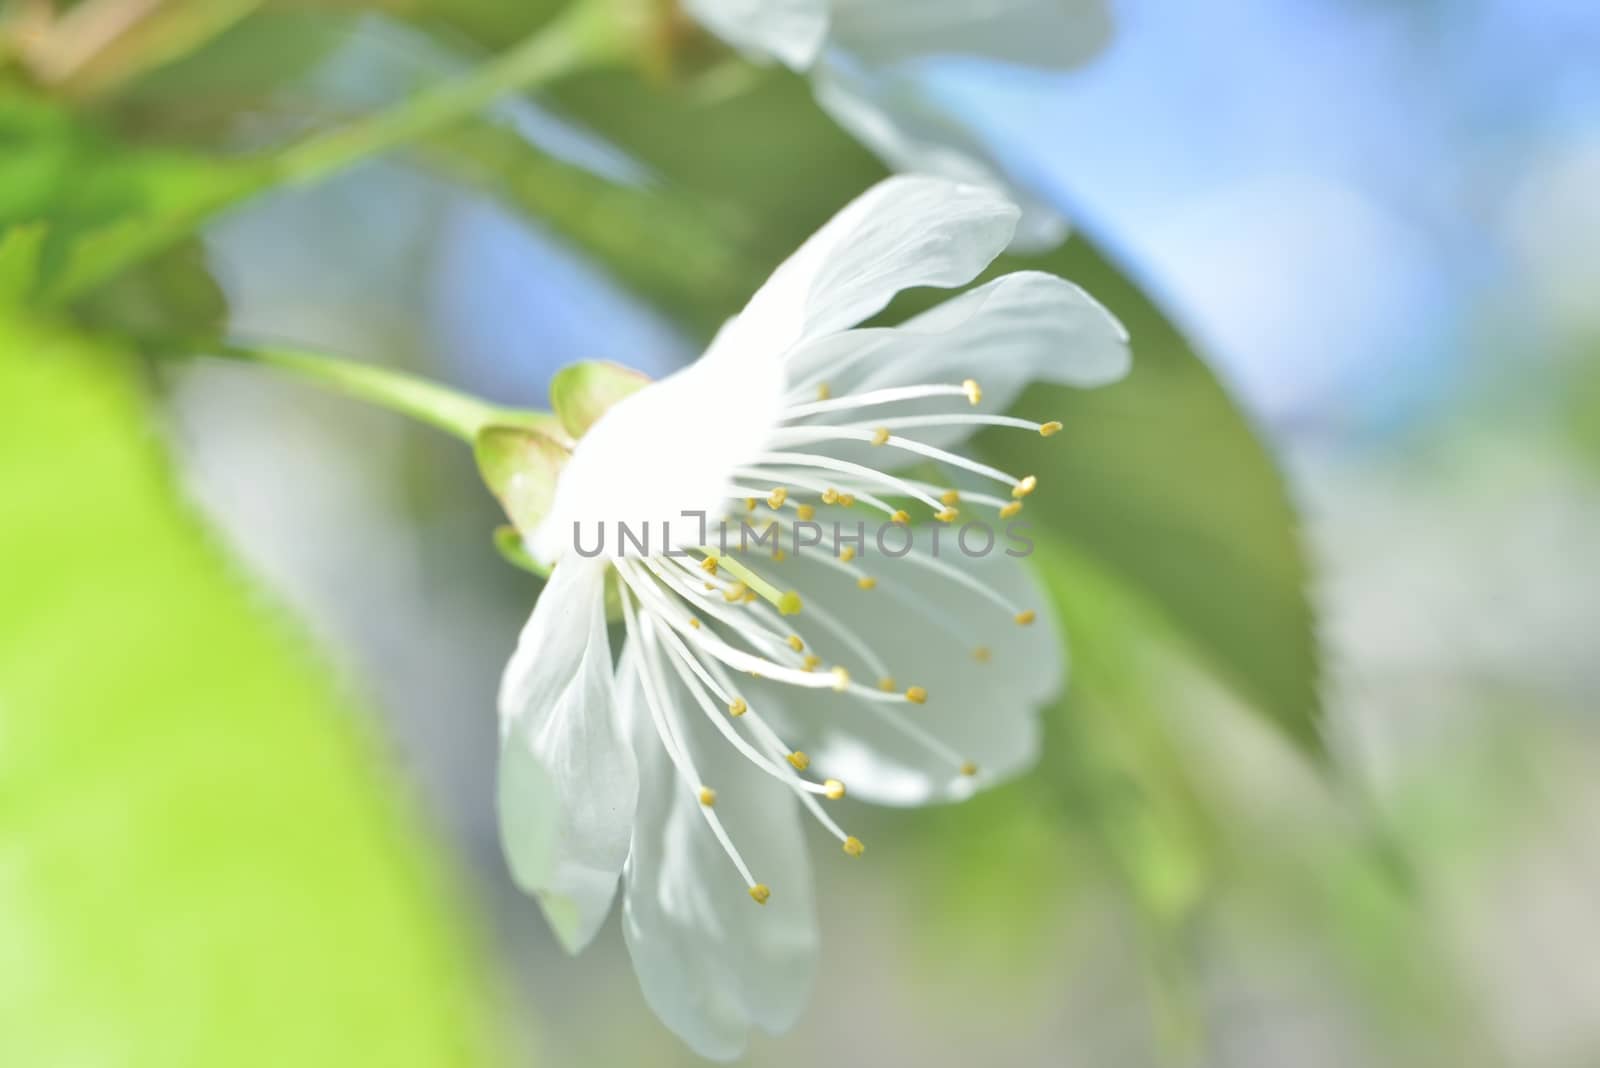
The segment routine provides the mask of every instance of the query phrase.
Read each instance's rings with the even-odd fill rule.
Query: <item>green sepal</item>
[[[493,422],[493,427],[499,429],[515,429],[535,431],[551,439],[570,452],[574,442],[568,437],[559,420],[554,414],[538,410],[518,409],[499,409]]]
[[[543,520],[553,502],[558,477],[571,452],[549,434],[526,427],[491,425],[479,431],[474,442],[474,451],[480,473],[488,487],[500,502],[514,527],[521,532],[531,531]]]
[[[492,536],[494,546],[504,560],[511,565],[541,578],[548,578],[551,569],[540,564],[527,553],[520,533],[517,528],[509,524],[504,524],[495,529]]]
[[[615,567],[608,571],[604,585],[604,606],[607,622],[611,624],[618,624],[624,621],[622,582]]]
[[[576,441],[614,404],[648,384],[650,378],[637,371],[608,361],[584,361],[564,367],[553,376],[549,389],[550,401],[559,422],[570,438]]]

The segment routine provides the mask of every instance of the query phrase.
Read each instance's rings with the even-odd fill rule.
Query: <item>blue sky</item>
[[[1465,337],[1481,297],[1518,281],[1501,245],[1500,204],[1548,146],[1592,138],[1600,128],[1600,6],[1569,1],[1388,4],[1355,0],[1242,0],[1200,5],[1161,0],[1121,0],[1115,42],[1094,64],[1064,77],[947,65],[931,73],[944,101],[988,133],[1015,171],[1071,212],[1084,230],[1114,250],[1204,344],[1248,403],[1279,433],[1371,433],[1424,414],[1473,356]]]

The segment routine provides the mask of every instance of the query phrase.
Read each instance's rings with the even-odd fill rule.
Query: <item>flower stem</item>
[[[507,93],[548,83],[610,57],[618,42],[613,27],[597,15],[605,5],[579,2],[527,40],[466,76],[418,94],[397,107],[307,139],[276,155],[271,168],[276,183],[303,184],[314,182],[363,159],[412,141],[475,113]]]
[[[97,246],[93,258],[74,265],[49,296],[58,303],[73,300],[143,260],[160,253],[201,228],[212,217],[234,205],[277,186],[312,184],[363,160],[417,140],[472,115],[508,93],[550,83],[586,67],[602,64],[620,55],[625,42],[604,5],[579,1],[533,36],[460,78],[418,93],[390,108],[332,130],[316,133],[264,160],[232,162],[232,174],[221,171],[206,190],[144,225]]]
[[[209,350],[210,355],[275,368],[322,387],[402,414],[443,431],[472,444],[481,430],[488,426],[537,426],[551,417],[538,413],[500,408],[444,386],[405,373],[374,365],[354,362],[293,348],[228,345]]]

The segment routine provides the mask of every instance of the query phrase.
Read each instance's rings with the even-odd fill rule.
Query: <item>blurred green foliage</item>
[[[7,498],[0,536],[5,610],[0,632],[0,934],[8,962],[0,977],[0,1062],[11,1065],[445,1065],[482,1063],[491,1049],[490,1000],[436,863],[395,799],[406,795],[381,769],[370,739],[336,694],[323,667],[231,570],[178,498],[144,405],[136,362],[114,348],[0,309],[0,482]]]
[[[54,289],[72,288],[74,271],[95,275],[95,261],[111,246],[197,204],[207,203],[235,183],[236,165],[174,149],[137,146],[120,141],[100,123],[76,113],[61,102],[0,84],[0,232],[11,226],[43,222],[49,223],[35,268],[32,297],[45,300]],[[214,325],[202,315],[197,319],[202,326]]]

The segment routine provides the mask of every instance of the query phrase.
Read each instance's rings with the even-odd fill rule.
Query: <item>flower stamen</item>
[[[693,630],[680,617],[682,613],[675,605],[647,580],[648,572],[642,575],[632,570],[640,565],[630,561],[617,561],[617,570],[632,591],[642,600],[651,602],[652,610],[675,631],[689,639],[691,644],[736,670],[807,688],[821,688],[831,685],[831,680],[782,665],[771,660],[739,650],[706,630]]]
[[[866,491],[857,488],[853,494],[840,491],[824,480],[811,478],[800,472],[785,470],[780,474],[783,480],[799,487],[819,493],[824,503],[835,504],[844,508],[852,507],[858,497],[869,505],[890,515],[894,510],[892,506]],[[760,478],[770,477],[774,472],[752,468],[741,468],[739,474]],[[832,500],[827,499],[829,492],[833,494]]]
[[[1032,491],[1037,481],[1033,476],[1020,480],[997,468],[949,451],[896,435],[890,435],[885,445],[959,468],[1012,487],[1014,496],[1023,496]],[[820,466],[891,485],[902,492],[915,492],[910,483],[863,466],[816,455],[778,452],[762,457],[762,463],[792,463],[798,466]],[[821,425],[784,426],[774,433],[772,442],[779,446],[831,441],[857,441],[871,443],[874,437],[873,431]],[[916,496],[937,511],[938,504],[918,491]]]
[[[818,468],[855,476],[917,499],[936,512],[942,507],[936,499],[918,490],[905,480],[864,465],[817,454],[775,451],[762,455],[760,464],[788,465],[804,468]],[[852,440],[871,440],[868,432],[852,432]],[[1000,472],[995,473],[1004,481],[1015,483],[1014,479]],[[779,430],[773,440],[783,439],[789,430]],[[899,440],[891,438],[889,443],[894,444]]]
[[[1017,417],[984,413],[948,413],[889,417],[869,423],[828,424],[833,428],[855,430],[880,428],[891,431],[904,429],[939,428],[957,426],[984,426],[1021,429],[1037,432],[1047,437],[1059,431],[1063,425],[1058,422],[1041,423]]]
[[[743,563],[730,555],[719,554],[708,548],[702,550],[708,558],[717,560],[719,566],[731,571],[749,590],[754,592],[777,608],[780,614],[787,616],[799,613],[803,606],[799,594],[795,591],[781,591],[764,579]]]
[[[742,755],[758,768],[792,788],[827,795],[830,787],[793,776],[771,761],[739,733],[728,719],[718,714],[706,690],[725,700],[726,695],[705,670],[704,666],[668,632],[664,637],[670,642],[668,659],[682,683],[726,740]],[[790,762],[798,771],[806,769],[791,758]],[[701,804],[710,804],[703,799],[706,789],[702,788]],[[714,803],[716,794],[713,789],[710,793]]]
[[[977,384],[970,379],[960,385],[924,385],[886,388],[790,406],[780,414],[784,420],[798,419],[815,415],[940,396],[956,396],[970,399]]]
[[[665,685],[656,674],[658,650],[654,643],[654,624],[651,617],[635,612],[631,597],[621,597],[626,627],[630,635],[638,639],[638,655],[633,667],[639,678],[647,707],[659,739],[683,782],[692,784],[697,801],[704,787],[687,752],[683,748],[668,717],[671,704],[665,700]],[[766,896],[756,896],[758,888],[769,897],[770,891],[762,884],[757,882],[712,807],[700,802],[697,807],[728,857],[756,899],[763,903]]]

